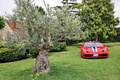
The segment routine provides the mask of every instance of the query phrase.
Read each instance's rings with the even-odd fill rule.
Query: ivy
[[[5,21],[3,17],[1,15],[0,18],[0,29],[4,28],[5,26]]]

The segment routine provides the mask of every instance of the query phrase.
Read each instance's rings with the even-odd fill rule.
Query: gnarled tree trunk
[[[50,67],[48,57],[48,53],[50,49],[49,45],[45,43],[41,44],[39,46],[40,51],[39,49],[39,55],[37,56],[35,65],[33,69],[33,72],[49,73],[48,72],[50,71]]]

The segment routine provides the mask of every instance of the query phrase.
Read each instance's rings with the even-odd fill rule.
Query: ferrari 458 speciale
[[[105,45],[104,45],[98,41],[88,41],[90,42],[86,42],[80,46],[81,53],[81,57],[84,58],[108,58],[108,47]]]

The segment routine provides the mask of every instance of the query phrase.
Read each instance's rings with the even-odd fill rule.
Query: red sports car
[[[98,41],[92,41],[94,42],[88,41],[90,42],[86,42],[80,46],[81,53],[81,57],[84,58],[108,58],[108,49],[106,45],[104,45]]]

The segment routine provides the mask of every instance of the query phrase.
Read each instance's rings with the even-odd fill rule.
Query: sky
[[[15,8],[14,0],[0,0],[0,15],[5,15],[5,12],[9,14],[12,14],[12,9]],[[116,17],[120,17],[120,0],[112,0],[113,4],[114,2],[115,7],[114,11],[115,9],[115,15]],[[49,4],[51,6],[55,6],[62,5],[61,1],[63,0],[45,0],[46,4]],[[44,0],[35,0],[36,5],[38,5],[44,8],[45,8],[43,1]],[[81,2],[81,0],[76,0],[79,2]]]
[[[12,14],[12,11],[14,7],[15,9],[15,5],[14,0],[0,0],[0,16],[4,16],[6,11],[7,14]],[[115,17],[119,17],[120,20],[120,0],[112,0],[113,4],[114,2],[115,8],[114,7],[115,15],[114,13]],[[48,4],[52,7],[55,6],[62,5],[61,1],[63,0],[45,0],[46,4]],[[34,0],[36,5],[40,6],[44,8],[45,8],[43,1],[44,0]],[[81,0],[77,0],[77,2],[81,2]]]
[[[14,0],[0,0],[0,15],[5,15],[5,12],[9,14],[12,14],[12,9],[15,8]],[[61,2],[61,0],[45,0],[46,4],[49,4],[51,6],[55,6],[62,5]],[[44,0],[34,0],[36,5],[40,6],[44,8],[45,8],[43,1]]]

